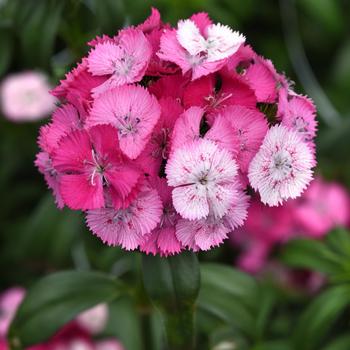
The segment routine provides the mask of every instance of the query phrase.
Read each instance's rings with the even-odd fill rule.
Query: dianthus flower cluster
[[[196,251],[209,249],[222,243],[229,233],[244,224],[250,200],[245,189],[251,188],[259,192],[262,202],[271,206],[279,205],[289,198],[296,198],[304,191],[311,180],[315,157],[316,110],[311,100],[294,92],[285,76],[276,71],[271,61],[260,56],[247,44],[244,36],[225,25],[213,23],[206,13],[199,13],[178,22],[175,28],[162,22],[158,11],[153,8],[150,17],[142,24],[120,30],[115,37],[101,36],[89,42],[90,51],[52,92],[63,104],[54,112],[51,122],[40,130],[39,143],[41,150],[36,159],[36,164],[54,193],[58,207],[66,207],[85,212],[88,228],[107,244],[164,256],[175,254],[185,249]]]

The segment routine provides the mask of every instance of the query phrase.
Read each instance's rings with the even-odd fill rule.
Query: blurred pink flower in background
[[[294,201],[290,200],[286,202],[284,206],[278,207],[271,207],[263,205],[259,200],[253,199],[249,209],[247,219],[243,227],[237,230],[231,235],[231,239],[235,245],[239,245],[242,250],[237,263],[242,269],[248,272],[255,273],[263,269],[269,259],[269,256],[274,247],[284,243],[291,239],[298,237],[321,238],[333,229],[337,227],[346,227],[350,221],[350,197],[346,188],[340,184],[335,182],[327,182],[319,176],[312,182],[310,186],[303,194],[300,198]]]
[[[293,232],[293,218],[291,214],[293,207],[293,201],[286,202],[284,206],[278,207],[271,207],[263,205],[260,201],[255,199],[252,202],[248,210],[248,214],[247,219],[244,225],[241,229],[236,230],[232,236],[234,242],[242,247],[243,251],[238,260],[238,264],[243,270],[254,273],[260,270],[264,265],[272,248],[277,244],[287,241],[291,236]]]
[[[81,327],[85,329],[92,334],[97,334],[103,331],[106,325],[109,315],[108,308],[107,304],[103,303],[97,305],[94,307],[83,312],[77,317],[77,321]]]
[[[101,338],[101,333],[106,326],[109,313],[107,304],[100,304],[83,312],[74,320],[63,327],[53,336],[46,342],[26,348],[28,350],[123,350],[124,348],[118,340],[113,338]],[[0,350],[9,350],[6,338],[10,324],[16,312],[26,293],[23,288],[15,287],[7,290],[0,294]],[[94,340],[94,335],[99,335],[98,340]]]
[[[14,287],[9,289],[0,295],[0,338],[6,337],[9,326],[15,314],[18,307],[22,301],[25,295],[25,290],[19,287]],[[0,348],[1,350],[1,345]]]
[[[29,121],[33,121],[41,119],[45,117],[54,110],[56,99],[49,93],[50,87],[47,76],[43,73],[32,71],[28,71],[10,75],[1,82],[0,91],[1,110],[4,116],[8,119],[16,122]]]
[[[349,194],[343,186],[335,182],[325,182],[321,177],[317,177],[311,184],[302,197],[299,198],[296,202],[295,210],[294,210],[296,222],[300,227],[302,234],[312,237],[321,237],[328,233],[333,228],[337,226],[345,226],[349,223],[350,217],[350,199]]]

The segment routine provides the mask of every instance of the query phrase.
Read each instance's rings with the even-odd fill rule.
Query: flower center
[[[129,74],[132,68],[134,61],[133,57],[129,55],[125,54],[125,56],[124,56],[115,62],[114,61],[115,73],[113,74],[117,75],[120,75],[125,76]]]
[[[288,152],[284,151],[279,151],[273,156],[271,170],[277,179],[285,178],[286,177],[291,173],[292,169],[292,160]]]
[[[119,123],[118,130],[120,135],[123,136],[127,136],[131,134],[136,134],[138,131],[138,124],[139,124],[141,120],[137,117],[133,117],[129,114],[126,114],[128,115],[123,116],[118,119]]]

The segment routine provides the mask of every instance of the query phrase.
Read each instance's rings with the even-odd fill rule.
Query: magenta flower
[[[140,176],[140,171],[127,159],[122,154],[117,142],[117,130],[111,126],[103,125],[92,127],[89,131],[81,130],[73,131],[62,139],[53,156],[53,166],[62,174],[60,178],[60,191],[65,204],[72,209],[79,209],[83,210],[92,209],[96,209],[104,207],[106,201],[105,197],[108,193],[115,208],[126,207],[134,196]]]
[[[280,125],[272,127],[266,135],[262,145],[254,158],[250,164],[248,176],[251,184],[253,188],[259,191],[262,202],[271,206],[280,204],[285,200],[289,198],[296,198],[304,191],[312,179],[313,155],[311,149],[303,142],[298,133]]]
[[[93,76],[88,70],[87,58],[85,58],[73,70],[66,75],[65,79],[61,80],[59,85],[52,90],[51,94],[58,98],[62,101],[71,103],[79,112],[81,118],[85,118],[89,111],[93,100],[92,95],[92,90],[106,81],[106,76]]]
[[[0,89],[0,102],[2,111],[4,116],[11,121],[18,122],[39,120],[45,117],[52,112],[55,107],[55,98],[48,93],[50,86],[48,82],[48,77],[41,73],[33,71],[28,71],[11,75],[10,75],[1,82]]]

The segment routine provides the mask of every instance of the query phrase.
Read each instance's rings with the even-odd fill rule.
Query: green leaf
[[[50,60],[54,47],[56,36],[62,13],[65,1],[53,0],[26,0],[25,2],[18,0],[13,0],[15,9],[14,18],[14,26],[19,30],[20,46],[21,51],[19,58],[24,66],[46,68],[49,66]]]
[[[323,346],[322,350],[349,350],[350,348],[350,335],[346,334],[345,335],[339,336],[334,340],[333,340],[328,344],[324,347]]]
[[[0,25],[0,53],[1,51],[0,60],[0,77],[4,74],[5,74],[9,67],[11,60],[12,53],[13,49],[13,39],[11,33],[9,29],[5,27],[5,28],[1,27],[1,23]]]
[[[166,258],[162,258],[158,256],[154,256],[143,255],[143,275],[145,288],[152,302],[160,312],[164,321],[168,343],[170,349],[191,349],[193,345],[194,309],[195,302],[198,295],[200,283],[200,276],[197,258],[194,253],[186,252],[179,255]]]
[[[350,285],[340,285],[330,288],[321,294],[309,305],[300,318],[295,331],[295,345],[298,350],[309,350],[318,349],[323,337],[327,333],[334,322],[345,310],[345,309],[350,302]]]
[[[125,348],[129,350],[143,350],[143,342],[140,321],[138,317],[138,311],[136,308],[135,302],[128,296],[124,296],[109,304],[109,319],[106,327],[103,333],[110,337],[115,337],[119,339],[122,343]]]
[[[122,284],[115,279],[107,275],[94,272],[72,271],[66,271],[53,274],[45,277],[36,283],[28,292],[23,302],[19,308],[10,328],[9,335],[10,344],[19,345],[23,348],[46,340],[65,324],[71,320],[82,311],[102,302],[109,302],[119,297],[123,291]]]
[[[315,270],[328,274],[335,274],[339,269],[341,260],[339,256],[326,247],[324,243],[319,241],[308,239],[299,239],[292,241],[285,246],[281,257],[283,262],[293,267]]]
[[[220,319],[243,332],[252,336],[255,334],[256,324],[256,302],[258,298],[258,286],[253,278],[231,267],[217,264],[201,264],[202,285],[199,297],[199,308],[209,314]]]

